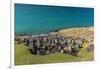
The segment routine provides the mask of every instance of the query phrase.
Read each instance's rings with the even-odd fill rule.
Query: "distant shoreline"
[[[15,36],[27,36],[34,35],[47,34],[54,32],[56,33],[60,31],[68,30],[81,29],[85,29],[94,28],[94,26],[90,26],[86,27],[73,27],[61,29],[48,32],[49,33],[42,33],[38,34],[30,33],[26,33],[20,34],[22,33],[18,34],[15,33]]]

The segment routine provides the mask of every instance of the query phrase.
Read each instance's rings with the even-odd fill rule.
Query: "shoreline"
[[[17,34],[15,32],[15,36],[26,36],[35,35],[48,34],[53,33],[57,33],[61,31],[67,30],[71,30],[69,31],[73,30],[78,29],[76,30],[81,29],[94,29],[94,26],[90,26],[88,27],[74,27],[68,28],[57,30],[51,31],[47,33],[33,34],[35,33],[29,33]]]

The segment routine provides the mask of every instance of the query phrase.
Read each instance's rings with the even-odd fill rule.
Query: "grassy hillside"
[[[36,55],[32,54],[28,51],[27,47],[22,44],[18,45],[19,44],[15,44],[15,65],[19,65],[34,64],[38,64],[51,63],[55,63],[70,62],[83,61],[90,60],[88,61],[93,60],[93,52],[87,52],[83,49],[79,52],[79,56],[77,57],[67,54],[61,53],[54,53],[47,55]]]

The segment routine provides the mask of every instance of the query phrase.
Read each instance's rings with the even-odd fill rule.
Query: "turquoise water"
[[[94,26],[94,10],[93,8],[89,8],[75,7],[71,7],[57,6],[53,6],[39,5],[23,4],[15,4],[15,34],[38,34],[51,32],[56,30],[65,29],[63,28],[79,27],[83,27]]]

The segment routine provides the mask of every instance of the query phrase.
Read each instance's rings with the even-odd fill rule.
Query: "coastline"
[[[74,30],[75,29],[89,29],[89,28],[93,29],[95,27],[91,26],[89,27],[73,27],[62,29],[51,31],[47,33],[39,33],[42,34],[48,34],[54,32],[56,33],[61,32],[66,30],[67,32],[67,30],[70,31]],[[26,36],[29,35],[27,36],[34,35],[38,35],[40,34],[28,33],[15,33],[15,36]]]

